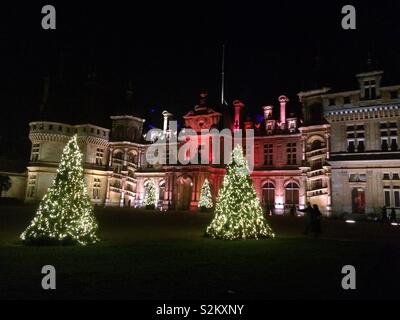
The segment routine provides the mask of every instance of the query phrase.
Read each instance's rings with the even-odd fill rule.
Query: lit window
[[[31,161],[34,162],[38,161],[39,157],[40,144],[33,144],[32,148]]]
[[[27,197],[30,198],[34,198],[36,194],[36,175],[31,175],[28,180]]]
[[[364,152],[365,150],[365,128],[364,124],[358,124],[354,125],[348,125],[346,129],[347,135],[347,141],[348,151],[349,153],[360,152]]]
[[[104,150],[100,148],[97,148],[96,157],[96,164],[100,166],[104,165],[103,164]]]
[[[94,200],[100,199],[101,180],[98,178],[94,178],[93,189],[93,199],[96,199]]]

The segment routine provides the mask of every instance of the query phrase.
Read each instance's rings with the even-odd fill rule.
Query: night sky
[[[160,124],[162,110],[167,109],[179,119],[197,103],[200,92],[206,90],[209,94],[209,104],[218,108],[219,101],[222,43],[226,44],[226,100],[243,99],[249,114],[256,115],[262,105],[277,104],[277,96],[287,94],[291,100],[290,109],[298,113],[299,105],[296,95],[299,91],[327,85],[339,90],[355,89],[357,85],[354,74],[364,69],[368,55],[372,55],[375,66],[385,70],[385,82],[389,84],[400,83],[400,1],[349,2],[329,1],[170,1],[101,1],[94,2],[68,1],[1,4],[0,33],[1,65],[0,154],[17,157],[29,148],[28,133],[28,122],[42,119],[75,123],[89,122],[110,127],[109,116],[120,113],[140,115],[148,119],[147,124]],[[341,9],[344,4],[355,4],[357,11],[357,31],[346,31],[341,28]],[[42,30],[41,25],[41,9],[44,4],[53,4],[57,11],[57,30]],[[50,94],[47,103],[41,111],[43,84],[49,78]],[[132,99],[127,102],[126,91],[130,82],[133,92]]]

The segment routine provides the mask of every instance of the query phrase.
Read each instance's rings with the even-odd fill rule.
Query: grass
[[[326,299],[399,298],[400,242],[400,229],[369,223],[359,223],[355,225],[348,225],[340,221],[324,221],[324,235],[318,239],[301,235],[304,220],[290,217],[271,217],[269,221],[277,236],[277,240],[219,241],[202,237],[205,229],[212,218],[211,214],[182,212],[160,213],[114,208],[97,210],[102,242],[89,247],[29,247],[21,245],[17,238],[28,224],[34,213],[34,209],[29,207],[0,207],[0,299],[42,299],[46,298],[111,299],[305,299]],[[342,267],[349,264],[357,268],[357,290],[348,292],[341,289]],[[42,265],[54,265],[57,271],[57,290],[45,291],[41,289]]]

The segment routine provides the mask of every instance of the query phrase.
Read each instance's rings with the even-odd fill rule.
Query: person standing
[[[306,226],[304,231],[303,234],[307,235],[312,228],[312,226],[314,218],[313,209],[311,206],[310,202],[307,202],[307,207],[298,211],[305,213],[306,221]]]
[[[381,220],[381,224],[383,225],[384,223],[388,223],[387,210],[386,206],[384,206],[382,207]]]
[[[390,223],[396,223],[397,221],[396,213],[395,208],[392,208],[391,211],[389,219],[390,219]]]
[[[322,215],[317,204],[314,204],[313,207],[313,214],[312,231],[314,232],[314,236],[317,237],[321,232],[321,219]]]

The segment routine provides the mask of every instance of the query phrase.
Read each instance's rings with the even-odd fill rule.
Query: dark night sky
[[[210,105],[219,105],[221,45],[226,44],[226,76],[227,100],[243,99],[250,114],[256,114],[264,104],[277,104],[276,99],[281,93],[291,97],[291,107],[295,112],[298,107],[296,92],[320,85],[328,85],[338,89],[352,89],[358,86],[353,75],[362,70],[369,52],[373,55],[375,63],[386,71],[385,82],[399,84],[400,58],[400,6],[399,1],[360,2],[320,1],[179,1],[166,1],[122,1],[88,2],[76,1],[20,3],[16,2],[1,7],[2,14],[0,34],[1,64],[0,153],[10,153],[10,142],[16,146],[16,153],[27,145],[27,125],[29,121],[45,119],[74,122],[88,122],[109,126],[109,116],[126,110],[125,92],[128,82],[132,80],[134,108],[130,111],[151,119],[161,119],[160,112],[166,108],[179,118],[196,103],[201,90],[208,90]],[[341,9],[344,4],[355,4],[357,11],[357,31],[344,31],[341,27]],[[54,4],[57,11],[57,31],[41,30],[41,7],[45,4]],[[50,78],[50,97],[44,113],[39,112],[44,77]],[[96,72],[96,81],[88,82],[88,72]]]

